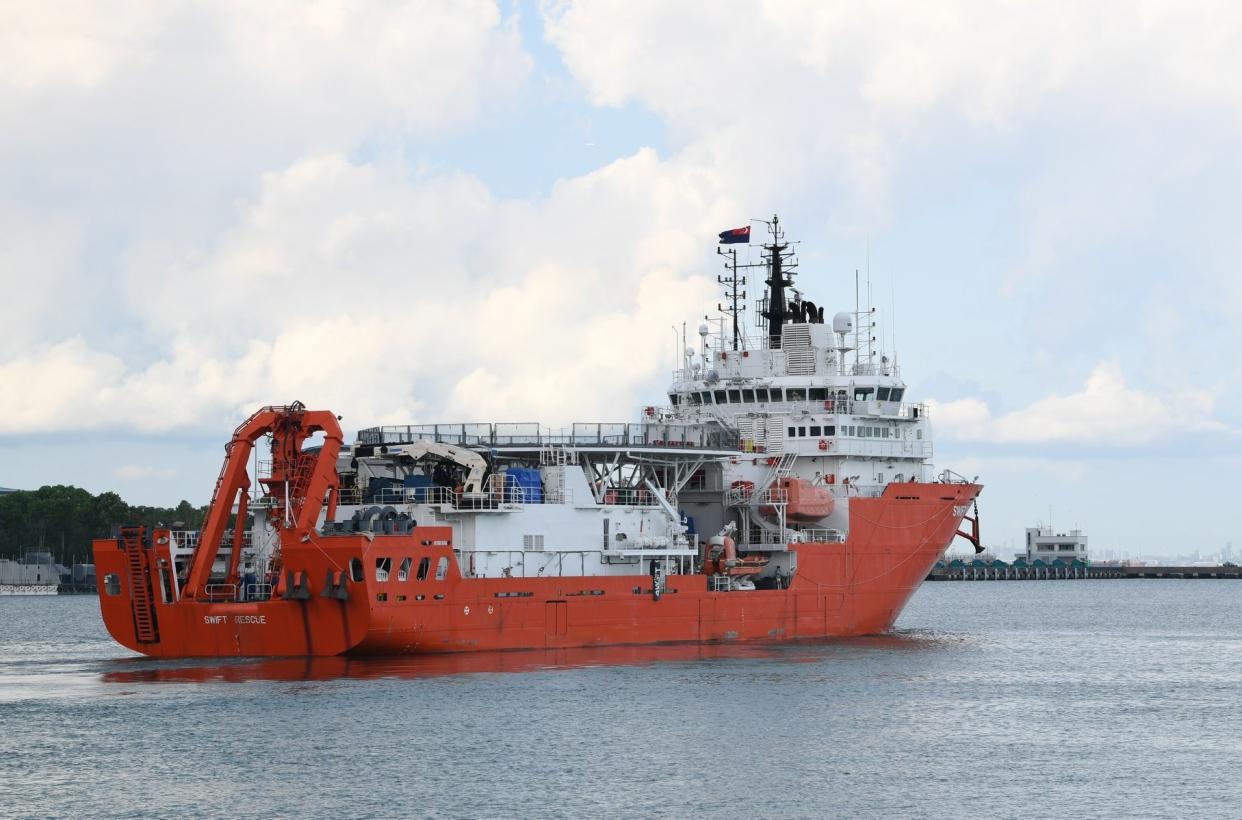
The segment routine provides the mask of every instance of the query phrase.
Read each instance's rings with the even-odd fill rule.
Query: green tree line
[[[75,486],[42,486],[35,491],[17,491],[0,495],[0,557],[15,558],[32,551],[50,551],[60,560],[89,560],[93,538],[112,536],[114,526],[136,524],[174,526],[179,529],[199,529],[207,507],[195,507],[184,499],[175,507],[131,506],[113,491],[96,495]]]

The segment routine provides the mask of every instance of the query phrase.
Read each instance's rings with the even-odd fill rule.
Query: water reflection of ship
[[[894,633],[821,642],[803,642],[774,644],[688,644],[592,647],[510,651],[370,657],[345,656],[245,659],[190,665],[141,659],[119,661],[101,677],[106,684],[171,684],[324,681],[336,680],[415,679],[475,674],[506,674],[605,667],[707,662],[758,661],[786,664],[812,663],[869,651],[919,651],[939,645],[939,637],[913,633]]]

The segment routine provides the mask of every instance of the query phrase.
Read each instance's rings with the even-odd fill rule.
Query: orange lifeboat
[[[791,521],[814,522],[831,515],[835,507],[835,499],[831,492],[825,488],[815,486],[808,480],[796,478],[782,478],[772,487],[779,492],[786,504],[786,518]],[[776,515],[776,508],[769,504],[760,506],[761,513],[771,516]]]

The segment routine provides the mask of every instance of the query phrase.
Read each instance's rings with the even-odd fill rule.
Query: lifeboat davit
[[[802,522],[816,522],[831,515],[835,507],[835,498],[829,489],[816,486],[807,480],[798,478],[783,478],[774,484],[772,489],[779,492],[786,504],[785,513],[787,520]],[[762,513],[769,516],[774,516],[778,513],[774,505],[767,504],[760,507]]]

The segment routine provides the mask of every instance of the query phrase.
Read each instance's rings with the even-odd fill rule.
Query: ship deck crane
[[[272,435],[272,474],[263,480],[281,515],[271,517],[277,528],[304,532],[315,527],[326,496],[328,503],[328,520],[334,517],[339,483],[335,464],[344,438],[336,416],[327,411],[308,411],[301,402],[286,406],[268,406],[257,411],[237,428],[226,448],[226,457],[210,501],[184,589],[184,598],[210,598],[207,590],[213,566],[236,501],[237,511],[226,583],[236,584],[251,482],[246,467],[256,441],[264,435]],[[322,447],[303,452],[303,443],[319,431],[325,435]]]
[[[487,464],[483,457],[473,450],[430,440],[420,440],[408,444],[388,445],[386,455],[391,458],[395,455],[404,455],[415,461],[428,456],[433,456],[450,461],[467,469],[467,475],[463,483],[463,497],[475,498],[483,496],[483,482]]]

